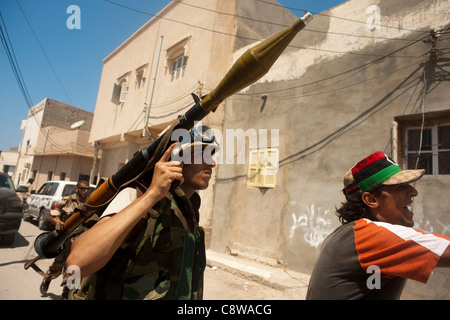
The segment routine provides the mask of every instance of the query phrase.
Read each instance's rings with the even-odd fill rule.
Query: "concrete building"
[[[18,157],[18,149],[19,148],[15,147],[8,150],[0,151],[0,168],[1,172],[3,172],[11,176],[11,178],[14,174],[16,168]]]
[[[166,127],[179,115],[183,115],[194,103],[191,93],[201,96],[215,88],[232,65],[233,52],[255,41],[260,40],[282,29],[282,25],[289,21],[295,21],[296,17],[284,8],[265,3],[255,6],[254,1],[240,0],[225,1],[215,0],[210,1],[195,0],[191,1],[175,1],[170,3],[109,55],[105,58],[94,116],[90,139],[91,143],[97,142],[102,152],[102,162],[99,175],[108,178],[132,158],[135,152],[151,144]],[[208,189],[202,192],[201,223],[209,234],[212,218],[212,201],[214,189],[214,180]],[[216,112],[210,115],[202,122],[216,129],[222,130],[224,108],[220,105]],[[259,19],[244,19],[239,17],[256,17]]]
[[[265,77],[239,94],[226,100],[223,128],[241,130],[248,136],[235,148],[245,154],[246,164],[219,165],[216,178],[210,249],[250,257],[305,273],[311,273],[323,239],[339,225],[334,211],[344,200],[342,192],[344,174],[359,160],[378,150],[386,152],[405,168],[425,167],[428,173],[415,185],[419,192],[414,204],[416,227],[425,231],[450,236],[450,173],[449,166],[450,130],[449,87],[450,1],[362,0],[351,0],[315,16],[314,20],[294,39],[290,49],[275,64]],[[450,299],[449,273],[448,269],[436,269],[427,285],[409,281],[405,297],[440,299]],[[260,129],[276,132],[274,136],[269,135],[267,147],[253,150],[249,148],[250,139],[261,138]],[[257,152],[262,156],[251,166],[251,160]],[[420,144],[422,146],[419,162],[417,156]],[[268,173],[267,169],[272,163],[274,168]],[[235,52],[236,59],[243,52]]]
[[[19,158],[17,162],[17,168],[14,178],[15,185],[25,185],[30,177],[34,179],[33,187],[37,190],[46,180],[63,180],[76,181],[80,179],[89,180],[93,166],[94,148],[88,141],[93,114],[86,111],[58,101],[46,98],[31,108],[28,114],[28,118],[22,122],[21,130],[23,130],[22,139],[19,149]]]

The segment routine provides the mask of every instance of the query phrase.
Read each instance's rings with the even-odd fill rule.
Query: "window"
[[[111,98],[111,100],[114,104],[118,105],[118,104],[126,102],[126,100],[128,92],[128,79],[129,73],[127,73],[127,74],[118,79],[117,83],[114,83],[113,90]]]
[[[135,90],[141,90],[145,88],[146,78],[144,77],[147,65],[144,65],[136,70],[136,77],[135,86]]]
[[[247,177],[247,187],[268,188],[275,188],[276,184],[276,175],[278,170],[279,158],[279,150],[274,148],[270,148],[266,149],[258,149],[249,151],[249,163]]]
[[[406,152],[407,168],[412,169],[417,168],[426,170],[426,174],[450,174],[450,124],[446,125],[436,125],[431,127],[421,128],[408,128],[406,138]]]
[[[183,54],[183,56],[179,57],[172,61],[171,66],[171,81],[173,81],[183,77],[184,71],[186,64],[186,58]]]
[[[172,82],[178,79],[183,77],[187,63],[189,52],[190,37],[187,37],[179,41],[171,46],[167,49],[166,58],[167,56],[166,72],[169,71],[170,73],[170,81]]]
[[[126,101],[126,99],[128,91],[128,83],[125,81],[123,81],[120,86],[121,86],[121,90],[120,94],[119,101],[120,102],[122,103]]]
[[[398,130],[399,134],[399,139],[398,143],[399,147],[399,163],[403,163],[404,169],[425,169],[427,175],[443,175],[450,174],[450,110],[434,112],[424,114],[422,119],[422,114],[397,117],[396,120],[399,124]]]

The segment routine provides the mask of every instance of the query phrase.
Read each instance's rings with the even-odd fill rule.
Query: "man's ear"
[[[372,194],[368,192],[364,192],[362,195],[362,199],[365,204],[370,208],[376,209],[379,205],[378,199]]]

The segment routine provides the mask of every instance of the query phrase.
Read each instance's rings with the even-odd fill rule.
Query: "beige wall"
[[[88,181],[91,173],[92,165],[92,158],[88,157],[69,155],[68,156],[62,155],[46,155],[42,156],[35,156],[31,171],[36,170],[37,174],[33,186],[36,191],[44,182],[48,181],[48,173],[51,172],[53,173],[51,180],[62,180],[61,173],[65,171],[66,175],[63,180],[70,181],[78,181],[81,175],[86,176]]]

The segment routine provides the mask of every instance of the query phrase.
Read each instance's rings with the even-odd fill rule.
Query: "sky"
[[[2,35],[6,40],[17,64],[25,89],[21,89],[9,61],[3,42],[0,48],[0,151],[7,151],[14,147],[19,147],[22,135],[21,122],[27,118],[29,107],[37,104],[48,97],[94,113],[103,63],[103,59],[170,2],[169,0],[110,0],[113,2],[145,12],[141,13],[115,5],[107,0],[0,0],[0,6]],[[314,14],[331,8],[346,1],[343,0],[278,0],[278,2],[290,10],[298,17],[302,16],[305,9]],[[76,6],[80,11],[74,11],[72,6]],[[263,0],[246,0],[258,2]]]

